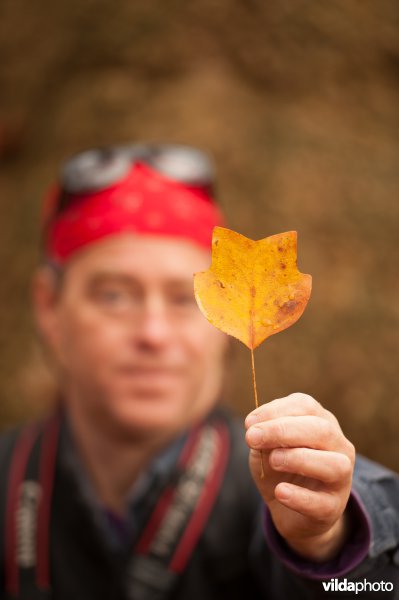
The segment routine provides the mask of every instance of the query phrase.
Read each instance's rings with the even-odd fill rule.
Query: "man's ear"
[[[59,316],[58,312],[61,290],[61,283],[57,274],[49,266],[40,266],[33,276],[31,290],[33,309],[35,320],[39,335],[48,346],[55,352],[58,346],[59,332]]]

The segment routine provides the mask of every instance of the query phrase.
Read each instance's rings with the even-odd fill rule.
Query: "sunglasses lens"
[[[156,170],[170,178],[185,184],[195,186],[211,186],[214,182],[214,171],[213,166],[208,156],[199,150],[188,146],[168,144],[150,146],[150,155],[146,158],[146,162]]]
[[[117,148],[88,150],[70,159],[64,166],[61,173],[61,182],[63,190],[68,193],[75,194],[98,191],[106,188],[122,178],[129,171],[131,164],[131,160],[128,154],[121,153]]]

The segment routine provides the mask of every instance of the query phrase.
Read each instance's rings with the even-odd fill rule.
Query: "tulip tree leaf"
[[[212,242],[212,261],[209,270],[194,274],[194,291],[197,303],[204,316],[216,327],[241,341],[252,351],[267,338],[293,325],[303,313],[310,297],[312,280],[310,275],[299,272],[297,265],[297,233],[293,231],[278,234],[255,241],[227,228],[215,227]]]

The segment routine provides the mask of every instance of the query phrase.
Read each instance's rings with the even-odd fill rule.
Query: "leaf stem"
[[[251,364],[252,368],[253,384],[254,389],[255,405],[257,409],[259,406],[257,392],[256,375],[254,357],[254,351],[252,347],[251,349]]]
[[[252,369],[253,383],[254,391],[255,405],[257,409],[259,406],[257,392],[256,375],[254,357],[254,351],[252,347],[251,349],[251,363]],[[260,452],[260,476],[263,480],[265,476],[263,462],[263,453],[261,449]]]

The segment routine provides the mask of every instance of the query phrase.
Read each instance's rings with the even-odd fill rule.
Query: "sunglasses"
[[[136,143],[88,150],[74,156],[65,162],[62,166],[59,179],[60,191],[53,214],[53,218],[66,208],[75,195],[100,191],[109,188],[125,177],[135,162],[143,162],[161,174],[187,186],[202,189],[212,196],[215,178],[213,165],[208,155],[196,148],[190,146],[174,144],[152,144]]]

